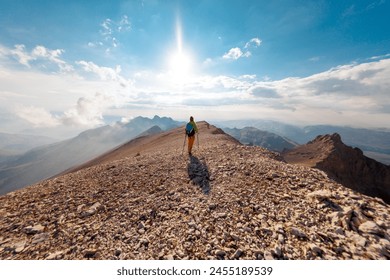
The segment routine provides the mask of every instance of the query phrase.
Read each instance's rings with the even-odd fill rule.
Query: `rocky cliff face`
[[[328,179],[325,173],[317,169],[288,164],[280,160],[279,155],[259,147],[248,147],[241,145],[218,129],[205,123],[200,123],[199,148],[196,142],[192,157],[182,153],[184,134],[184,128],[142,138],[137,141],[130,142],[79,170],[0,197],[0,259],[390,259],[390,207],[381,200],[360,194]]]
[[[347,146],[341,141],[341,137],[337,134],[329,135],[319,136],[305,145],[303,145],[284,154],[284,157],[287,162],[304,164],[323,170],[332,178],[339,182],[343,185],[367,195],[379,197],[390,204],[390,167],[365,156],[360,149]]]

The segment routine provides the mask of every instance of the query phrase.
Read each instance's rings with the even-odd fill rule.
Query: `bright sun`
[[[186,54],[180,51],[170,56],[172,57],[169,58],[169,63],[170,71],[173,75],[180,78],[188,77],[191,72],[192,64],[191,57]]]

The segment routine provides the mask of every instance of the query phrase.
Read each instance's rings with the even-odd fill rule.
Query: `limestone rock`
[[[20,241],[22,242],[19,242],[13,245],[14,249],[15,254],[16,253],[20,253],[25,249],[26,243],[25,241]]]
[[[366,221],[359,226],[359,230],[362,232],[374,234],[380,234],[382,231],[377,224],[371,221]]]
[[[42,232],[45,228],[45,227],[39,224],[38,225],[25,227],[24,230],[27,234],[34,234]]]
[[[86,217],[91,216],[98,212],[100,210],[104,209],[104,208],[101,203],[97,202],[95,203],[86,211],[82,213],[82,217]]]
[[[34,235],[34,236],[31,242],[33,243],[31,244],[35,244],[43,242],[49,239],[49,237],[50,237],[48,233],[40,233],[42,234],[38,234]]]
[[[58,260],[63,258],[63,256],[64,252],[62,251],[59,251],[52,253],[47,256],[46,259],[47,260]]]

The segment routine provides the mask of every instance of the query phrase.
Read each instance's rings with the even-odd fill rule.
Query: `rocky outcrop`
[[[184,135],[182,128],[150,137],[149,142],[144,138],[139,146],[126,145],[111,158],[107,155],[85,168],[0,197],[0,259],[390,259],[390,207],[379,199],[366,196],[344,187],[330,179],[320,170],[286,163],[277,159],[279,155],[259,147],[248,147],[239,144],[212,126],[200,122],[199,146],[195,143],[192,158],[182,153]]]
[[[284,157],[287,162],[294,163],[298,163],[317,168],[323,170],[332,178],[347,187],[367,195],[379,197],[390,204],[390,166],[385,165],[363,155],[363,153],[360,149],[347,146],[341,141],[341,137],[337,134],[327,135],[319,136],[305,145],[284,153]]]

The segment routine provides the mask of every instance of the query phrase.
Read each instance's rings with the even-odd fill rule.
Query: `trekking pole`
[[[197,139],[198,151],[199,149],[199,133],[197,133]]]
[[[182,154],[183,154],[186,140],[187,135],[185,134],[184,142],[183,145]]]

